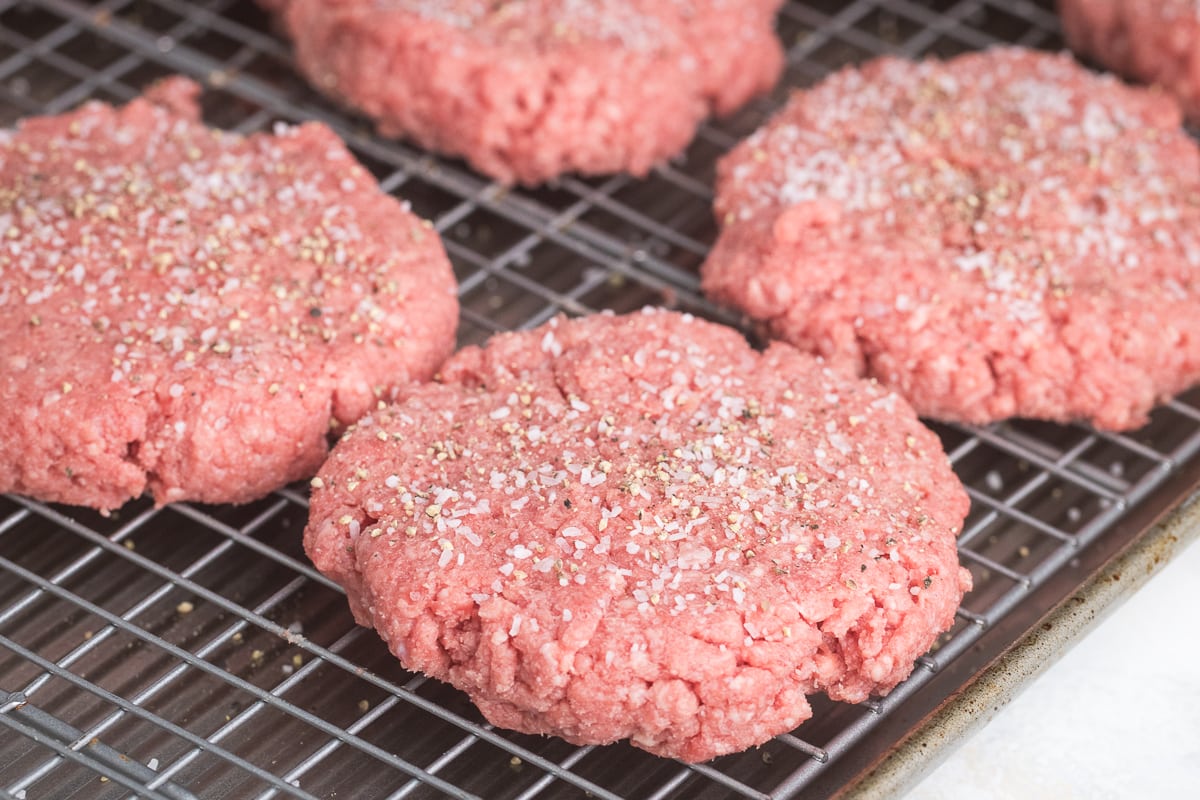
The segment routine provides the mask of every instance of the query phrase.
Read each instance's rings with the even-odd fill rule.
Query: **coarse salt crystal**
[[[562,355],[563,350],[562,346],[554,335],[553,331],[547,331],[542,340],[541,345],[541,350],[548,353],[557,358]]]

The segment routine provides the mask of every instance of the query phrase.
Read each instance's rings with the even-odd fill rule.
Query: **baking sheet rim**
[[[987,723],[1037,677],[1064,655],[1072,644],[1084,636],[1185,549],[1200,538],[1200,492],[1199,488],[1128,548],[1109,561],[1076,590],[1072,592],[961,691],[954,695],[860,778],[836,795],[840,800],[894,800],[909,791]]]

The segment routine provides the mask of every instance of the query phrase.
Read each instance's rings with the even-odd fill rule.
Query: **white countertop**
[[[1200,796],[1200,547],[1194,544],[1173,560],[1030,685],[909,793],[906,800],[1086,800],[1184,798]]]

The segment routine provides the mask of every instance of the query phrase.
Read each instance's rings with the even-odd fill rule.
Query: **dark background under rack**
[[[837,792],[1087,576],[1097,557],[1126,547],[1200,481],[1200,395],[1195,392],[1158,409],[1147,428],[1125,436],[1023,421],[982,428],[937,427],[974,504],[959,549],[976,580],[953,629],[890,697],[854,706],[817,700],[813,720],[758,749],[693,767],[653,757],[626,746],[584,747],[492,729],[458,691],[402,670],[371,631],[355,628],[339,590],[308,566],[298,542],[306,517],[306,490],[292,488],[243,507],[131,503],[112,517],[0,495],[0,799],[360,797],[611,798],[825,797]],[[711,307],[698,294],[696,270],[715,234],[709,209],[714,160],[779,107],[790,87],[806,85],[839,66],[885,53],[946,56],[1003,42],[1050,49],[1061,48],[1051,2],[877,0],[788,2],[778,27],[788,51],[788,71],[779,89],[732,118],[705,126],[686,155],[646,177],[568,178],[536,191],[503,189],[452,162],[373,136],[366,123],[317,97],[292,70],[288,48],[249,0],[0,1],[0,126],[32,114],[63,112],[89,98],[124,103],[160,76],[184,72],[205,82],[204,113],[211,124],[249,133],[276,122],[320,119],[332,125],[384,185],[434,222],[447,244],[462,289],[461,344],[479,342],[494,331],[534,326],[555,315],[664,304],[737,325],[737,318]]]

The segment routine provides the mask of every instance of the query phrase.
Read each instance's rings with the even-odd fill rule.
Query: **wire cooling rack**
[[[307,511],[304,489],[288,489],[242,508],[132,503],[111,516],[0,496],[0,800],[59,798],[479,797],[484,798],[816,798],[836,793],[942,699],[957,691],[1052,602],[1084,579],[1078,565],[1096,548],[1116,549],[1136,538],[1200,478],[1200,395],[1193,393],[1158,409],[1147,428],[1127,436],[1025,422],[981,428],[937,428],[974,502],[959,547],[976,580],[953,629],[889,697],[853,706],[818,700],[813,720],[758,749],[694,766],[656,758],[626,746],[584,747],[492,729],[458,691],[402,670],[371,631],[354,627],[339,589],[306,564],[299,542]],[[1000,42],[1060,48],[1051,3],[878,0],[789,2],[778,24],[790,57],[783,87],[737,116],[703,128],[687,155],[645,178],[565,179],[539,191],[506,191],[454,163],[372,136],[367,125],[315,96],[291,70],[288,49],[252,2],[156,0],[0,0],[0,125],[30,114],[63,112],[89,97],[123,103],[164,74],[186,73],[206,82],[205,113],[210,123],[242,132],[263,129],[276,120],[322,119],[334,127],[389,191],[408,199],[444,236],[462,289],[461,343],[475,343],[497,330],[534,326],[557,314],[664,304],[737,323],[699,297],[696,270],[714,236],[709,207],[714,160],[782,103],[789,86],[808,84],[840,65],[880,54],[947,55]]]

